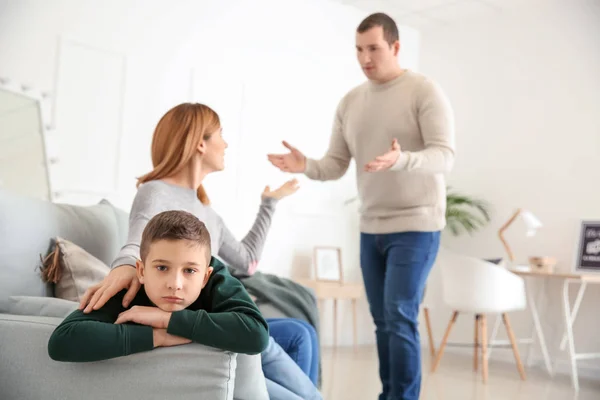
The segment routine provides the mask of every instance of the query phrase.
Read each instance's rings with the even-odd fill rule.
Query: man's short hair
[[[194,215],[188,212],[179,210],[172,210],[159,213],[150,220],[143,231],[140,246],[140,256],[143,263],[149,252],[150,246],[155,242],[161,240],[168,240],[172,241],[181,240],[185,240],[193,242],[197,245],[205,248],[208,262],[210,262],[211,254],[211,242],[210,235],[204,223]]]
[[[391,17],[384,13],[374,13],[365,18],[359,25],[357,29],[357,33],[363,33],[373,28],[378,26],[382,27],[385,40],[389,43],[390,46],[395,42],[399,40],[399,31],[396,23]]]

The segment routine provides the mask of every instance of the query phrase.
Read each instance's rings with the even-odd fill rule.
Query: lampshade
[[[527,210],[521,210],[520,216],[521,215],[527,227],[527,236],[534,236],[537,230],[543,226],[542,222],[537,218],[534,214]]]

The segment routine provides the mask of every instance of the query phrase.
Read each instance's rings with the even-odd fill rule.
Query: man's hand
[[[161,329],[153,328],[153,343],[154,347],[167,347],[174,346],[191,343],[192,341],[189,339],[174,335],[168,334],[165,329]]]
[[[282,186],[275,190],[271,190],[269,186],[266,187],[263,192],[262,195],[263,198],[273,198],[279,200],[292,194],[296,192],[299,188],[297,179],[292,179],[283,184]]]
[[[283,145],[291,151],[286,154],[269,154],[268,159],[275,167],[279,168],[282,172],[300,173],[304,172],[306,167],[306,157],[298,150],[285,141],[282,141]]]
[[[401,149],[396,138],[392,143],[391,149],[386,153],[382,155],[377,157],[372,161],[366,164],[364,168],[366,172],[371,172],[384,171],[390,169],[397,161],[401,153]]]
[[[127,322],[133,322],[144,325],[151,326],[154,328],[163,329],[167,328],[170,320],[171,314],[170,312],[166,312],[156,307],[135,306],[119,314],[115,324],[121,324]]]

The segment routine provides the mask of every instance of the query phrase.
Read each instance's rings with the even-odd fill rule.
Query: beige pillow
[[[106,275],[110,272],[110,268],[100,260],[90,254],[82,248],[67,240],[57,237],[54,250],[43,260],[42,277],[45,282],[50,282],[54,283],[54,297],[72,301],[79,302],[88,288],[93,285],[102,281]]]

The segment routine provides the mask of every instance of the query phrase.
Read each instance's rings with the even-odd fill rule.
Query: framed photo
[[[326,281],[343,282],[343,276],[341,258],[341,249],[336,247],[314,247],[314,256],[313,260],[315,276],[315,280],[320,281]]]
[[[575,267],[576,271],[600,272],[600,220],[584,220],[581,223],[577,248]]]

